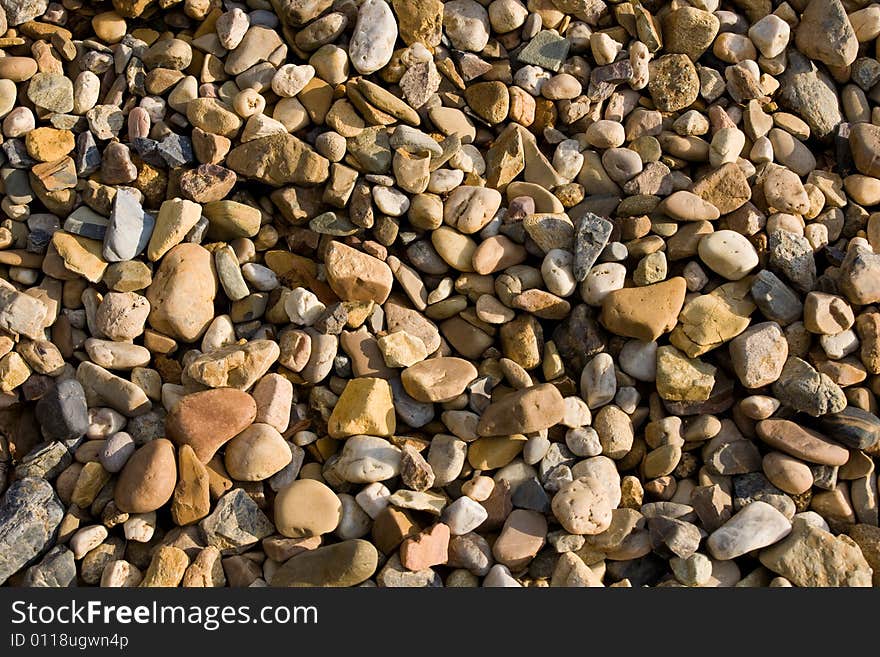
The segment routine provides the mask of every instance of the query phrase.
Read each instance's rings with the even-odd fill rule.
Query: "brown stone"
[[[248,393],[232,388],[218,388],[194,393],[184,396],[166,416],[165,425],[167,436],[181,445],[191,445],[200,463],[207,463],[220,447],[245,429],[255,420],[257,409],[255,401]]]
[[[191,524],[207,516],[210,511],[210,500],[209,479],[207,469],[198,458],[192,447],[188,444],[183,444],[178,450],[178,479],[172,499],[171,513],[175,523],[181,526]]]
[[[114,496],[117,507],[122,511],[129,513],[146,513],[160,508],[172,497],[176,481],[176,468],[173,445],[168,439],[156,438],[137,450],[129,459],[120,474],[115,487]]]
[[[757,423],[755,428],[759,437],[768,445],[792,456],[814,463],[835,466],[845,465],[849,458],[849,452],[844,448],[831,442],[819,433],[788,420],[774,418],[770,418]]]
[[[656,284],[640,287],[626,288],[613,291],[604,298],[600,322],[613,333],[646,341],[653,341],[676,326],[678,315],[682,308],[686,291],[685,278],[677,277]]]
[[[476,431],[482,436],[496,436],[531,433],[548,428],[562,421],[565,409],[562,395],[556,387],[551,384],[540,384],[511,393],[489,405],[482,415]]]

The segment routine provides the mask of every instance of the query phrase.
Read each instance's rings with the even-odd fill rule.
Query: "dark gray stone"
[[[852,449],[871,450],[880,442],[880,419],[872,413],[853,406],[849,406],[838,412],[824,415],[817,422],[821,431],[838,442]]]
[[[58,383],[55,388],[42,397],[36,406],[35,413],[43,435],[46,440],[51,441],[55,440],[62,441],[80,438],[87,431],[89,424],[88,408],[83,387],[76,379],[66,379]]]
[[[738,511],[748,504],[759,501],[765,502],[775,508],[788,518],[792,517],[796,510],[793,500],[769,481],[761,471],[746,474],[733,476],[733,483],[734,493],[733,500],[734,512]]]
[[[69,445],[59,441],[54,441],[49,443],[43,443],[34,447],[16,466],[15,470],[16,478],[20,479],[27,477],[53,479],[71,464],[73,460]]]
[[[1,148],[6,156],[6,166],[21,169],[28,169],[39,163],[28,154],[24,140],[14,138],[8,139],[3,143]]]
[[[763,315],[769,320],[775,321],[781,325],[785,326],[799,320],[802,316],[803,306],[796,293],[773,273],[768,270],[762,270],[754,277],[751,288],[751,294],[754,301]]]
[[[165,419],[166,413],[164,409],[160,407],[152,410],[142,415],[129,419],[126,424],[125,430],[132,438],[137,446],[141,446],[150,441],[165,435]]]
[[[574,240],[574,260],[573,271],[577,281],[584,281],[593,266],[607,244],[613,229],[613,224],[609,221],[590,212],[586,212],[577,222]]]
[[[23,586],[31,587],[62,588],[76,586],[76,567],[73,552],[63,545],[55,545],[43,558],[39,563],[30,567],[25,574]]]
[[[596,311],[586,304],[579,304],[573,308],[568,317],[560,322],[553,332],[552,338],[566,366],[566,370],[578,377],[589,358],[604,350],[606,346],[606,332],[600,326],[594,316]]]
[[[520,484],[513,493],[512,500],[514,507],[536,511],[542,513],[547,513],[550,509],[550,499],[543,487],[536,478],[531,478]]]
[[[54,540],[56,531],[64,515],[64,508],[56,496],[51,484],[43,479],[27,478],[13,482],[0,501],[0,585],[12,575],[44,553]]]
[[[84,178],[99,170],[101,166],[102,160],[101,152],[98,148],[93,135],[90,131],[86,130],[78,135],[76,139],[76,146],[74,154],[74,162],[78,176]]]
[[[63,227],[66,232],[79,235],[90,239],[103,240],[107,231],[108,219],[91,210],[85,206],[81,206],[67,217],[64,222]]]

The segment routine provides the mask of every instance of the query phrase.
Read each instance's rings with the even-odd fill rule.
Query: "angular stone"
[[[749,294],[749,281],[738,281],[721,285],[708,294],[699,296],[687,303],[681,311],[678,318],[679,322],[670,335],[670,342],[689,356],[695,358],[722,345],[744,331],[748,327],[751,313],[756,309]]]
[[[331,414],[327,424],[327,430],[330,437],[339,439],[361,434],[389,437],[395,433],[396,422],[391,389],[387,381],[377,378],[363,377],[352,379],[348,382]]]
[[[53,541],[55,534],[64,514],[64,510],[50,483],[44,480],[27,477],[13,482],[0,500],[0,584],[48,549]]]
[[[795,34],[795,43],[799,51],[811,59],[818,60],[831,67],[846,67],[854,62],[858,54],[859,44],[845,8],[839,0],[811,0],[802,13]]]
[[[656,382],[658,394],[664,399],[671,401],[704,401],[710,398],[715,382],[716,367],[697,359],[689,358],[683,353],[671,346],[662,346],[657,351],[657,363]]]
[[[37,402],[35,414],[44,438],[49,441],[65,441],[78,439],[84,435],[90,426],[89,415],[84,389],[76,379],[67,379],[60,381]]]
[[[614,290],[607,295],[603,302],[600,322],[613,333],[646,341],[653,341],[674,327],[684,302],[686,287],[685,278],[676,277],[666,281],[652,285]]]
[[[773,384],[773,394],[784,404],[800,411],[816,417],[829,413],[839,412],[846,407],[847,401],[842,389],[826,374],[818,372],[804,360],[791,355],[786,362],[779,377]]]
[[[182,397],[172,408],[165,419],[165,430],[169,438],[181,445],[191,446],[200,462],[207,463],[220,447],[249,426],[256,419],[257,407],[255,401],[249,394],[234,388],[220,388],[193,393]]]
[[[795,523],[790,535],[784,540],[760,553],[758,557],[764,566],[781,575],[798,587],[872,587],[872,570],[857,543],[847,535],[835,536],[829,532],[800,520]]]
[[[186,369],[187,376],[211,388],[231,387],[246,390],[250,388],[265,374],[280,355],[280,349],[277,343],[271,340],[253,340],[242,345],[232,345],[211,351],[193,360]]]
[[[613,224],[609,221],[590,212],[586,212],[576,223],[576,228],[574,238],[574,276],[577,281],[584,281],[597,259],[608,242],[613,229]]]
[[[393,284],[393,275],[388,265],[376,258],[335,241],[328,246],[325,258],[328,282],[339,297],[346,301],[372,301],[383,304],[387,299]]]
[[[242,488],[236,488],[219,499],[212,513],[199,523],[209,545],[217,547],[224,554],[232,554],[237,552],[239,548],[250,546],[273,533],[275,529],[273,525],[247,493]]]
[[[231,150],[226,159],[227,166],[240,175],[277,187],[289,184],[310,186],[326,181],[329,174],[329,161],[316,153],[306,144],[291,134],[284,133],[265,136],[245,143]]]

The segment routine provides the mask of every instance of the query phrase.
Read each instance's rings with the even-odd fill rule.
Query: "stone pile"
[[[880,453],[880,114],[880,5],[864,0],[118,0],[0,0],[0,583],[12,586],[869,586],[880,580],[876,459]]]

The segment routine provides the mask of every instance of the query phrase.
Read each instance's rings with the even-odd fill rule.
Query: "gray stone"
[[[71,80],[60,73],[41,72],[34,75],[29,81],[27,95],[31,102],[38,106],[54,112],[65,113],[72,111],[74,106],[73,84]]]
[[[762,314],[768,319],[776,322],[783,326],[793,323],[801,318],[803,310],[803,305],[796,293],[773,273],[768,270],[761,270],[753,279],[751,289],[751,295]]]
[[[16,466],[15,473],[18,479],[29,477],[51,479],[55,477],[71,464],[73,459],[69,446],[62,442],[54,441],[49,443],[42,443],[33,448]]]
[[[55,545],[43,558],[39,563],[32,566],[26,571],[22,586],[29,587],[63,588],[76,585],[76,567],[73,552],[63,545]]]
[[[225,554],[232,554],[237,552],[239,548],[247,547],[272,534],[275,530],[274,526],[245,491],[239,488],[231,491],[219,499],[213,512],[198,524],[206,536],[208,545],[216,546]]]
[[[83,178],[88,176],[97,171],[101,168],[102,158],[101,152],[98,148],[93,134],[87,130],[77,135],[76,146],[73,157],[78,176]]]
[[[378,574],[376,579],[379,586],[389,588],[410,588],[443,587],[441,576],[430,568],[418,571],[410,571],[405,568],[400,561],[399,556],[395,553]]]
[[[44,437],[47,441],[77,439],[84,435],[89,426],[88,407],[83,386],[75,379],[67,379],[59,382],[56,386],[40,399],[36,406],[36,417]]]
[[[48,0],[0,0],[0,5],[5,12],[8,25],[13,27],[32,20],[44,14],[49,4]]]
[[[835,466],[820,464],[808,464],[810,468],[813,478],[813,485],[818,488],[825,490],[832,490],[836,489],[839,466]]]
[[[557,72],[567,58],[571,44],[569,40],[562,37],[554,30],[542,30],[521,50],[517,57],[520,62],[531,64]]]
[[[13,482],[0,501],[0,584],[44,552],[54,539],[56,530],[64,515],[64,508],[56,496],[51,484],[43,479],[27,478]]]
[[[840,387],[826,374],[818,372],[807,362],[797,357],[789,357],[778,380],[772,384],[773,394],[785,405],[815,417],[842,411],[847,405],[846,397]]]
[[[124,188],[118,188],[115,197],[103,245],[103,258],[109,262],[117,262],[131,260],[141,253],[146,247],[152,234],[155,223],[154,215],[145,212],[135,193]]]
[[[577,281],[583,281],[607,244],[613,229],[613,224],[609,221],[590,212],[586,212],[577,222],[574,240],[574,274]]]
[[[524,482],[520,483],[513,492],[512,497],[512,502],[515,507],[545,513],[550,512],[550,499],[540,482],[535,478],[530,478]]]
[[[81,206],[71,213],[64,222],[63,227],[66,232],[97,240],[103,240],[107,231],[108,219],[92,210],[86,206]]]
[[[395,410],[398,417],[409,426],[413,428],[419,428],[426,425],[434,419],[435,411],[433,403],[427,402],[420,402],[411,397],[405,390],[399,378],[395,378],[390,381]]]
[[[838,97],[832,80],[809,59],[793,49],[788,49],[788,64],[786,70],[779,79],[780,87],[777,97],[781,105],[801,116],[810,126],[813,136],[823,140],[830,136],[842,119]]]
[[[755,501],[761,501],[771,505],[781,513],[788,518],[792,517],[796,511],[794,503],[786,494],[775,486],[759,471],[735,476],[733,480],[734,495],[733,499],[734,509],[738,510]]]
[[[836,413],[823,415],[818,422],[819,429],[835,440],[852,449],[871,451],[880,441],[880,419],[872,413],[853,406],[849,406]]]
[[[784,275],[793,286],[798,290],[805,293],[814,289],[816,285],[816,265],[812,247],[805,237],[783,230],[776,230],[770,234],[768,245],[768,266]]]
[[[157,144],[157,151],[169,168],[176,168],[195,161],[192,143],[188,137],[171,132]]]
[[[662,517],[648,518],[647,524],[653,549],[663,556],[675,555],[680,558],[688,558],[697,551],[702,537],[698,528],[693,524],[677,519]]]

